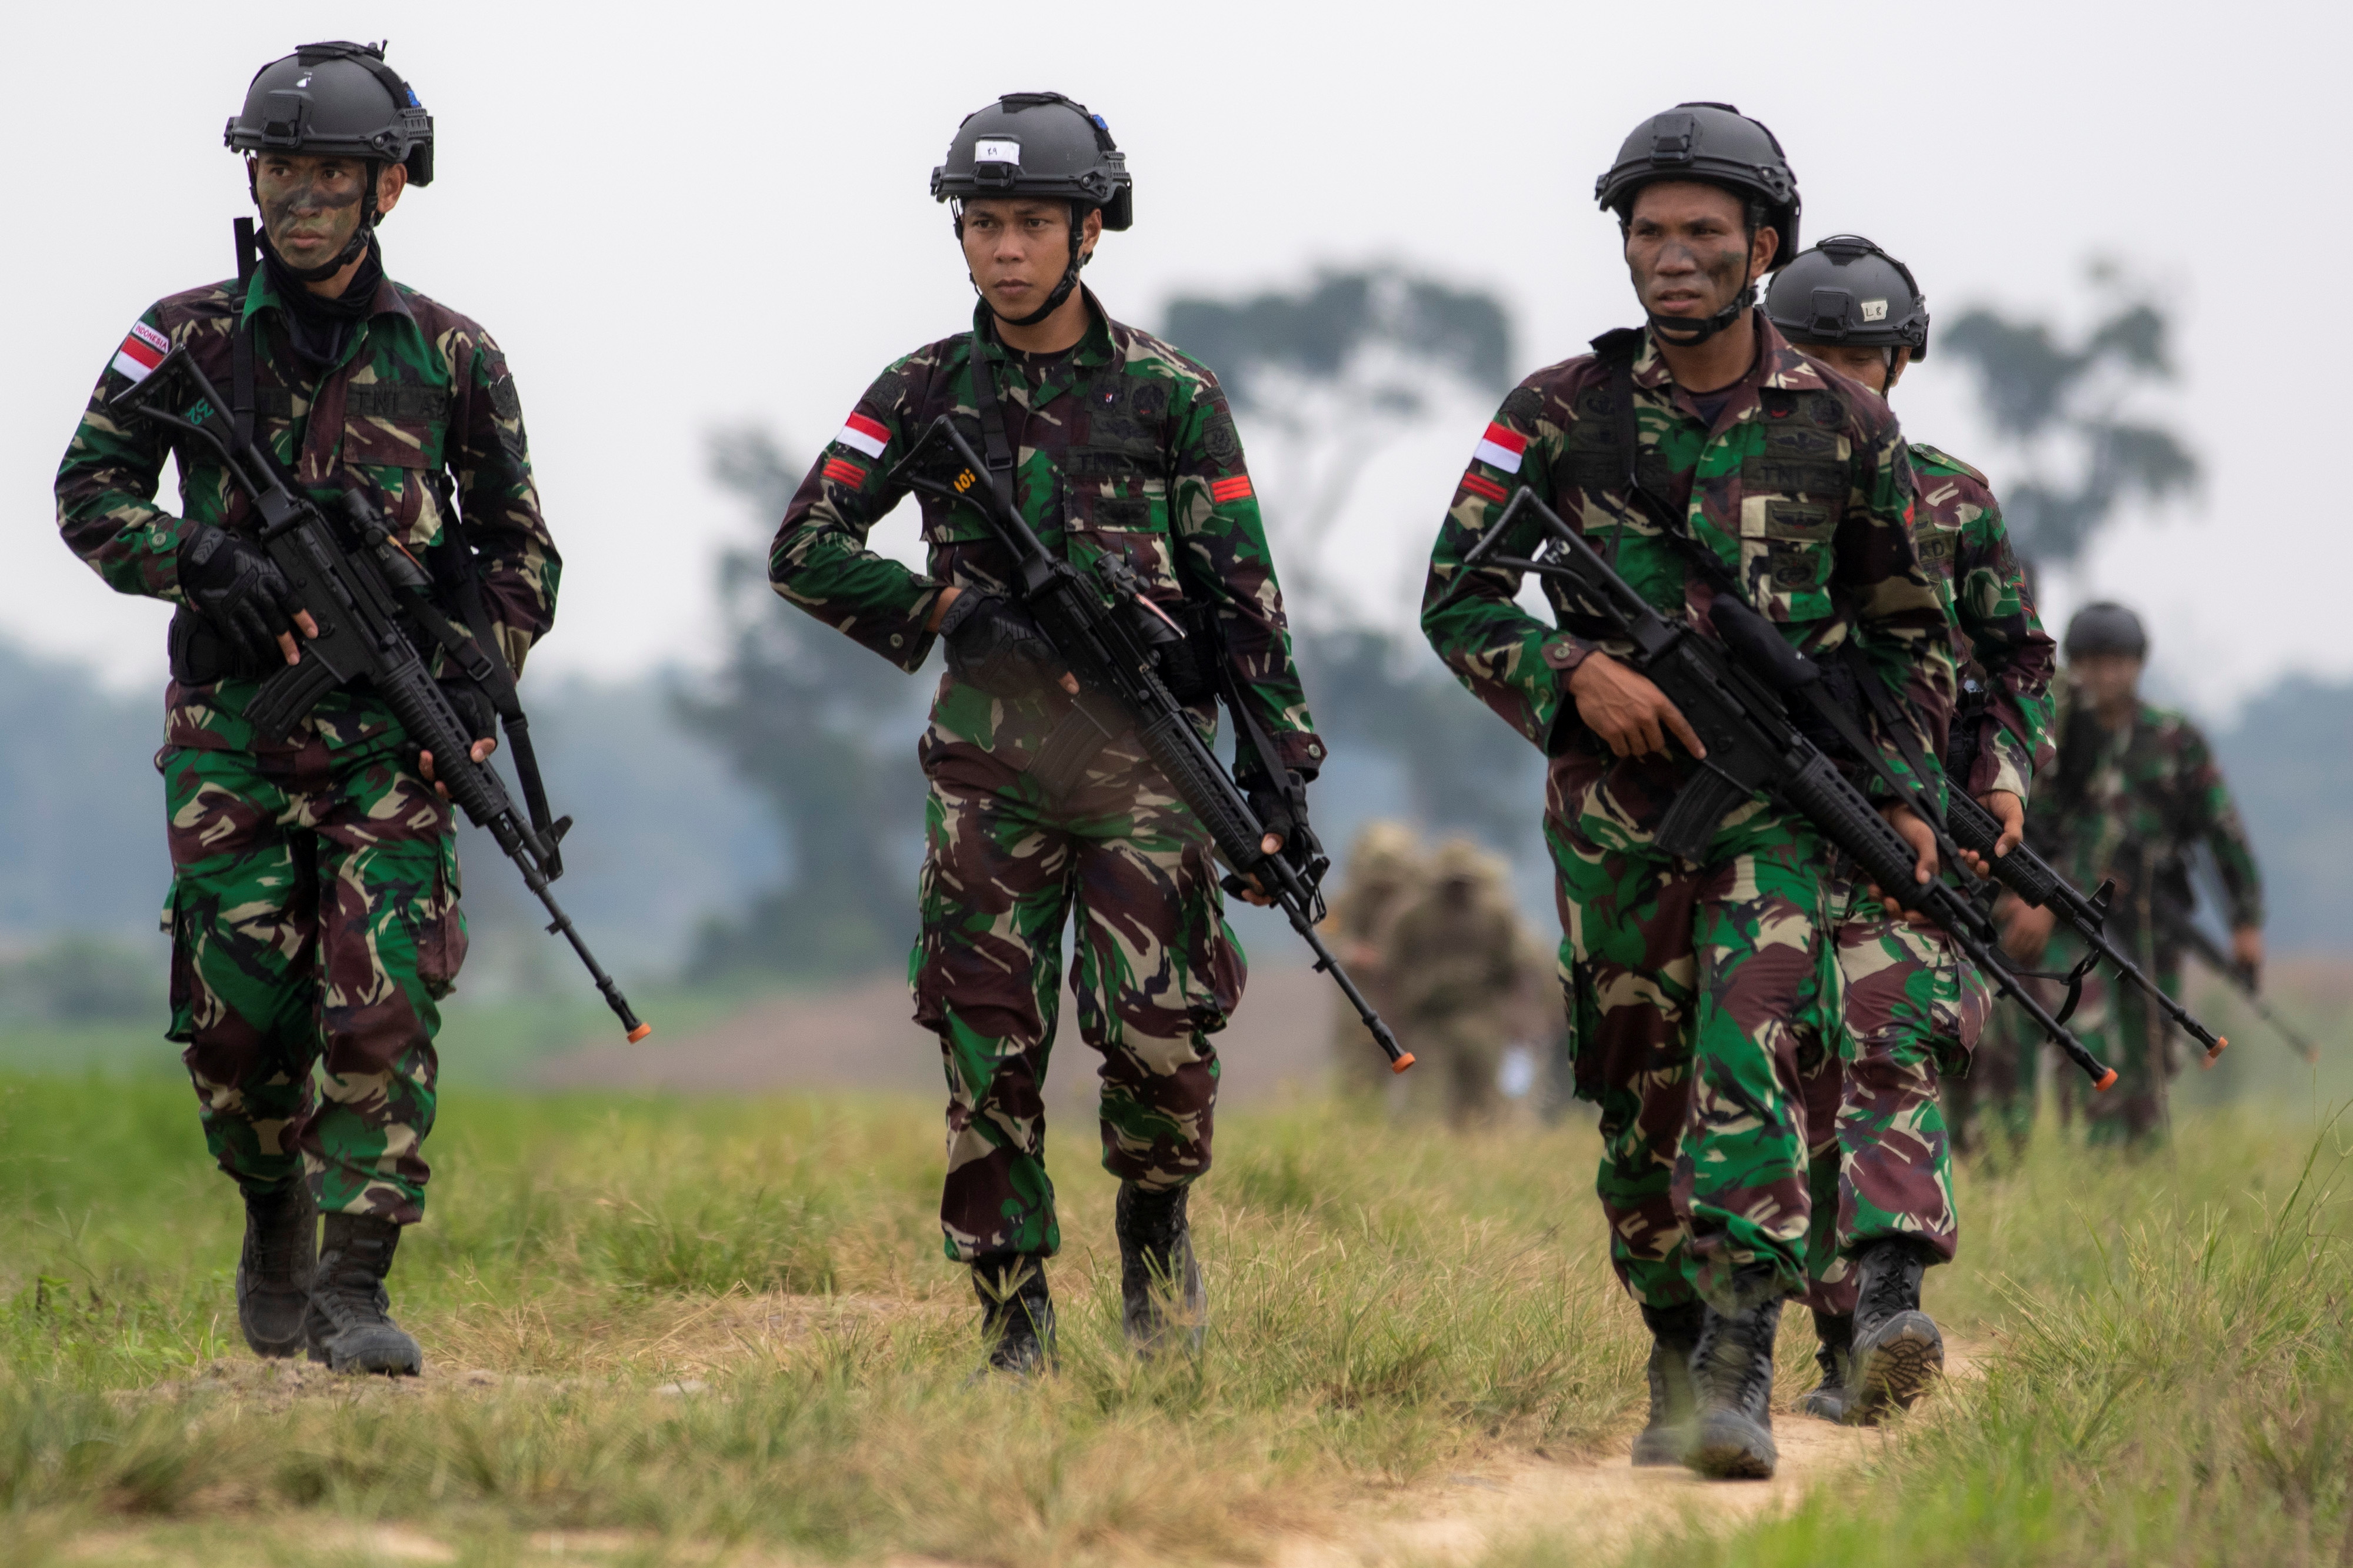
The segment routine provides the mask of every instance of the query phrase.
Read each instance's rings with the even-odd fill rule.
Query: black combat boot
[[[1854,1318],[1854,1337],[1843,1419],[1851,1424],[1873,1425],[1890,1408],[1909,1408],[1942,1373],[1945,1350],[1936,1324],[1920,1309],[1921,1285],[1931,1250],[1923,1243],[1899,1238],[1871,1243],[1861,1249],[1854,1259],[1859,1278],[1859,1298]]]
[[[1188,1236],[1187,1186],[1158,1192],[1146,1191],[1131,1182],[1123,1182],[1115,1205],[1115,1231],[1122,1259],[1123,1328],[1128,1342],[1141,1358],[1150,1359],[1168,1342],[1173,1305],[1180,1314],[1183,1348],[1198,1355],[1206,1333],[1206,1290]]]
[[[247,1221],[235,1284],[239,1322],[248,1344],[257,1354],[270,1358],[292,1357],[304,1349],[310,1285],[317,1264],[317,1213],[307,1178],[299,1173],[272,1188],[243,1188]]]
[[[1022,1254],[996,1254],[977,1258],[973,1265],[975,1289],[984,1309],[984,1335],[989,1347],[985,1369],[1021,1376],[1052,1369],[1055,1362],[1055,1317],[1040,1257]]]
[[[324,1216],[323,1233],[306,1325],[309,1358],[333,1370],[410,1376],[421,1374],[422,1360],[419,1344],[388,1317],[388,1295],[384,1285],[398,1242],[401,1227],[380,1216],[332,1213]]]
[[[1631,1461],[1636,1467],[1681,1464],[1692,1443],[1696,1404],[1690,1361],[1700,1333],[1704,1310],[1698,1302],[1666,1308],[1641,1307],[1641,1316],[1654,1336],[1647,1368],[1650,1400],[1649,1420],[1633,1445]]]
[[[1817,1360],[1822,1373],[1821,1385],[1805,1396],[1800,1407],[1806,1414],[1837,1423],[1843,1419],[1851,1374],[1854,1318],[1852,1314],[1830,1315],[1816,1310],[1813,1316],[1819,1342]]]
[[[1695,1436],[1683,1462],[1702,1475],[1716,1479],[1768,1479],[1774,1474],[1778,1454],[1771,1434],[1770,1402],[1775,1337],[1783,1298],[1769,1265],[1737,1270],[1732,1283],[1734,1299],[1746,1304],[1729,1316],[1708,1305],[1690,1364],[1698,1406]]]

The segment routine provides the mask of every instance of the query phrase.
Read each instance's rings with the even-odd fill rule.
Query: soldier
[[[432,121],[377,48],[334,42],[309,45],[259,70],[225,138],[244,158],[261,226],[261,264],[242,285],[217,282],[165,298],[139,316],[100,380],[55,481],[64,540],[114,589],[173,603],[163,772],[174,878],[164,924],[173,940],[171,1039],[183,1043],[210,1153],[243,1191],[248,1226],[236,1280],[240,1326],[254,1352],[385,1374],[420,1372],[419,1346],[390,1319],[384,1281],[403,1227],[420,1221],[428,1169],[420,1151],[435,1120],[438,1009],[467,950],[450,809],[385,704],[364,689],[332,691],[287,739],[258,734],[244,716],[262,674],[299,658],[298,638],[318,629],[254,537],[255,517],[207,447],[110,412],[109,401],[179,349],[231,396],[233,422],[259,435],[296,485],[326,502],[352,485],[364,491],[454,602],[480,587],[499,648],[514,668],[552,624],[560,561],[540,514],[514,383],[499,347],[479,324],[385,275],[377,230],[407,189],[433,177]],[[479,689],[444,685],[488,756],[495,715]],[[182,515],[153,504],[166,457],[179,465]]]
[[[1073,986],[1083,1039],[1100,1055],[1102,1162],[1122,1182],[1116,1209],[1126,1333],[1147,1354],[1174,1327],[1159,1293],[1175,1289],[1197,1344],[1205,1299],[1187,1226],[1186,1191],[1209,1167],[1218,1059],[1211,1041],[1240,998],[1245,961],[1222,917],[1218,877],[1205,833],[1129,736],[1102,746],[1068,794],[1053,794],[1031,770],[1047,747],[1060,754],[1075,729],[1067,675],[1007,587],[1011,563],[972,509],[923,500],[929,569],[917,574],[865,548],[869,529],[907,493],[886,476],[934,418],[952,413],[1049,547],[1080,563],[1121,553],[1169,612],[1219,633],[1187,670],[1164,672],[1210,727],[1221,662],[1297,784],[1314,775],[1324,753],[1311,727],[1256,500],[1226,399],[1210,373],[1166,343],[1112,319],[1078,279],[1102,232],[1129,227],[1132,181],[1103,120],[1059,94],[1012,93],[965,119],[931,183],[934,198],[952,203],[965,265],[979,297],[970,330],[896,361],[869,388],[789,506],[770,556],[777,593],[911,672],[944,640],[946,665],[919,753],[930,787],[919,940],[912,963],[917,1020],[940,1037],[950,1097],[943,1228],[947,1257],[972,1265],[993,1367],[1022,1373],[1051,1361],[1053,1319],[1043,1267],[1061,1239],[1043,1157],[1043,1084],[1053,1036],[1062,927],[1075,916]],[[1257,771],[1242,781],[1278,835],[1293,823],[1282,785]]]
[[[1335,951],[1378,1013],[1393,1017],[1396,1004],[1388,960],[1390,932],[1398,911],[1417,894],[1426,872],[1423,849],[1411,829],[1397,822],[1378,818],[1363,827],[1350,847],[1345,884],[1328,900]],[[1342,1093],[1367,1098],[1386,1095],[1393,1078],[1366,1027],[1350,1005],[1336,999],[1332,1043]]]
[[[1528,950],[1503,864],[1471,841],[1458,836],[1440,846],[1423,888],[1397,915],[1388,947],[1398,1020],[1419,1068],[1405,1083],[1409,1102],[1419,1110],[1442,1113],[1459,1130],[1493,1119],[1501,1101],[1498,1076],[1505,1047],[1514,1037]]]
[[[2261,875],[2241,819],[2203,735],[2185,716],[2141,702],[2137,689],[2148,647],[2139,617],[2117,604],[2090,604],[2071,619],[2064,638],[2068,677],[2054,720],[2058,763],[2030,813],[2030,836],[2056,869],[2084,889],[2115,882],[2107,933],[2171,995],[2179,994],[2181,952],[2164,938],[2160,909],[2192,907],[2189,859],[2202,842],[2212,854],[2226,896],[2233,960],[2250,975],[2260,973],[2263,953]],[[2094,1142],[2137,1143],[2163,1132],[2168,1081],[2179,1069],[2178,1037],[2167,1019],[2134,989],[2103,984],[2091,988],[2073,1024],[2084,1043],[2119,1073],[2116,1087],[2085,1106],[2087,1136]],[[2009,911],[2004,943],[2025,962],[2038,962],[2052,939],[2053,913],[2019,904]],[[2072,933],[2063,933],[2050,969],[2081,956]]]
[[[1868,1423],[1889,1405],[1909,1406],[1943,1363],[1942,1339],[1919,1301],[1924,1269],[1952,1259],[1957,1244],[1947,1126],[1938,1095],[1938,1069],[1965,1074],[1991,997],[1943,933],[1896,916],[1863,885],[1848,882],[1836,947],[1844,992],[1844,1060],[1826,1063],[1809,1124],[1812,1137],[1814,1316],[1824,1382],[1804,1403],[1810,1414]],[[1955,720],[1956,753],[1970,759],[1964,786],[2003,825],[1998,854],[2018,843],[2035,766],[2048,758],[2049,685],[2056,659],[1984,475],[1915,438],[1907,444],[1918,489],[1914,539],[1949,612],[1962,696]],[[1867,239],[1842,234],[1804,251],[1774,279],[1765,311],[1799,351],[1884,398],[1911,363],[1925,357],[1930,315],[1910,269]]]
[[[1773,1342],[1781,1300],[1808,1286],[1807,1079],[1837,1047],[1835,900],[1842,889],[1820,837],[1803,820],[1761,798],[1728,813],[1701,865],[1657,849],[1653,833],[1703,749],[1683,716],[1548,580],[1557,627],[1518,607],[1519,573],[1485,566],[1469,595],[1435,612],[1467,552],[1522,484],[1547,500],[1661,610],[1703,629],[1717,593],[1744,596],[1797,644],[1843,665],[1849,647],[1904,700],[1932,791],[1954,687],[1943,602],[1911,543],[1912,479],[1896,424],[1878,397],[1798,354],[1754,305],[1754,284],[1794,251],[1800,201],[1782,150],[1765,126],[1723,105],[1687,103],[1641,124],[1596,185],[1600,205],[1619,216],[1626,260],[1648,325],[1596,339],[1595,351],[1537,372],[1509,395],[1475,448],[1435,546],[1425,597],[1424,632],[1463,683],[1551,757],[1545,829],[1555,858],[1578,1095],[1599,1102],[1605,1150],[1598,1184],[1616,1267],[1652,1331],[1651,1421],[1634,1447],[1637,1464],[1686,1463],[1707,1476],[1769,1476],[1777,1460],[1768,1415]],[[1934,841],[1926,826],[1893,803],[1883,809],[1933,876]]]

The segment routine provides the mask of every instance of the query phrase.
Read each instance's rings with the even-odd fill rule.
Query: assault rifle
[[[1414,1062],[1314,930],[1325,912],[1314,880],[1328,862],[1303,822],[1294,828],[1281,850],[1270,856],[1261,846],[1267,831],[1231,774],[1195,730],[1190,715],[1160,678],[1160,651],[1183,637],[1166,613],[1150,600],[1124,558],[1109,554],[1084,569],[1049,553],[1027,522],[985,477],[987,467],[945,415],[934,420],[889,478],[949,504],[963,502],[975,507],[1014,560],[1013,591],[1078,681],[1080,710],[1107,736],[1130,727],[1171,788],[1200,819],[1217,852],[1235,875],[1225,885],[1239,892],[1242,877],[1273,900],[1314,954],[1316,970],[1329,973],[1390,1062],[1401,1073]],[[1237,710],[1238,727],[1252,721]]]
[[[2063,1022],[2073,1014],[2084,978],[2096,963],[2104,959],[2122,979],[2142,992],[2165,1016],[2202,1045],[2210,1066],[2228,1045],[2227,1037],[2216,1035],[2200,1023],[2107,939],[2103,931],[2114,884],[2105,882],[2089,897],[2076,889],[2022,841],[1997,858],[1992,852],[2000,836],[2000,821],[1957,784],[1950,790],[1947,816],[1947,827],[1958,845],[1989,863],[1994,879],[2030,906],[2050,909],[2071,928],[2087,950],[2082,962],[2066,978],[2069,996],[2056,1016]],[[1966,777],[1966,769],[1953,777]]]
[[[2279,1017],[2263,999],[2254,974],[2236,962],[2190,915],[2189,910],[2169,899],[2159,897],[2155,902],[2159,943],[2187,948],[2206,966],[2232,984],[2253,1012],[2281,1036],[2307,1064],[2318,1061],[2319,1049],[2311,1040]]]
[[[345,532],[308,497],[288,487],[273,457],[257,439],[232,446],[230,407],[183,347],[171,351],[150,374],[112,400],[112,407],[206,442],[256,509],[260,542],[318,625],[318,636],[301,641],[298,662],[265,678],[246,715],[265,736],[285,735],[328,692],[364,680],[385,703],[412,742],[433,754],[435,775],[475,825],[488,831],[552,918],[546,930],[567,939],[633,1043],[649,1034],[550,892],[549,884],[563,873],[558,843],[572,825],[568,817],[543,824],[519,812],[494,768],[472,762],[470,729],[438,685],[415,635],[421,628],[477,685],[494,686],[493,655],[451,624],[433,599],[430,574],[387,530],[376,510],[355,487],[343,496]],[[527,743],[518,708],[504,715],[520,756]]]
[[[1634,647],[1630,662],[1677,706],[1706,749],[1654,836],[1662,849],[1698,860],[1725,810],[1764,793],[1780,801],[1850,857],[1887,898],[1933,921],[2105,1091],[2117,1078],[2030,993],[2002,956],[1990,915],[1959,890],[1942,880],[1916,883],[1917,857],[1911,846],[1792,718],[1791,707],[1801,702],[1829,719],[1820,667],[1791,646],[1753,609],[1729,593],[1718,593],[1710,614],[1722,643],[1664,618],[1549,507],[1524,487],[1465,557],[1435,611],[1468,593],[1481,566],[1504,567],[1563,584],[1587,614],[1605,622]],[[1523,521],[1534,521],[1542,538],[1534,556],[1507,555],[1503,548]]]

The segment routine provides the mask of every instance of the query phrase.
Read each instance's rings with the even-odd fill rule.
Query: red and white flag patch
[[[1508,474],[1515,474],[1520,468],[1528,437],[1514,433],[1497,424],[1491,423],[1474,449],[1473,461],[1484,462]]]
[[[134,321],[127,336],[111,362],[111,367],[135,384],[142,381],[153,371],[170,351],[170,342],[164,333],[142,321]]]
[[[849,416],[844,426],[836,438],[838,442],[861,453],[871,458],[881,458],[890,441],[890,431],[881,422],[853,411]]]
[[[1213,480],[1209,488],[1214,504],[1222,504],[1251,497],[1254,493],[1251,482],[1246,473]]]

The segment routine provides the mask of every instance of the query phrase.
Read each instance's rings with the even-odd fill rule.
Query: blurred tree
[[[1507,310],[1493,297],[1385,266],[1319,274],[1303,290],[1265,292],[1233,300],[1187,296],[1173,300],[1166,312],[1166,337],[1215,371],[1246,426],[1262,483],[1282,497],[1280,542],[1286,576],[1302,600],[1328,614],[1337,609],[1318,570],[1318,560],[1367,459],[1403,430],[1436,412],[1435,391],[1447,384],[1484,395],[1507,388],[1514,361]]]
[[[2023,448],[2023,474],[2000,487],[2005,518],[2021,554],[2043,564],[2073,562],[2129,496],[2158,502],[2195,488],[2200,468],[2193,454],[2169,430],[2128,417],[2124,406],[2136,392],[2176,375],[2167,346],[2171,325],[2160,307],[2138,294],[2112,265],[2094,263],[2090,279],[2107,301],[2105,316],[2071,348],[2047,322],[2012,320],[1985,307],[1968,310],[1942,335],[1944,347],[1976,366],[1984,410],[1997,430]]]
[[[1299,659],[1319,727],[1335,750],[1327,783],[1343,788],[1350,753],[1375,751],[1393,758],[1403,774],[1414,815],[1430,826],[1465,829],[1508,851],[1525,847],[1535,826],[1530,803],[1540,789],[1541,759],[1438,666],[1418,637],[1402,637],[1354,618],[1315,565],[1346,513],[1356,479],[1372,455],[1419,421],[1448,416],[1464,395],[1487,403],[1509,387],[1514,355],[1509,311],[1495,297],[1386,267],[1324,271],[1301,289],[1267,291],[1231,300],[1189,295],[1173,300],[1165,315],[1165,336],[1216,372],[1240,419],[1269,505]]]
[[[681,718],[726,755],[739,776],[769,801],[786,847],[788,870],[783,885],[758,898],[741,920],[707,922],[690,966],[699,975],[753,970],[809,974],[853,973],[902,963],[914,932],[913,842],[923,790],[905,721],[921,684],[775,595],[766,580],[765,532],[785,511],[803,471],[765,431],[746,426],[713,431],[707,438],[709,471],[717,482],[742,498],[761,529],[760,544],[728,550],[718,563],[718,586],[729,633],[729,658],[706,689],[678,698]]]

